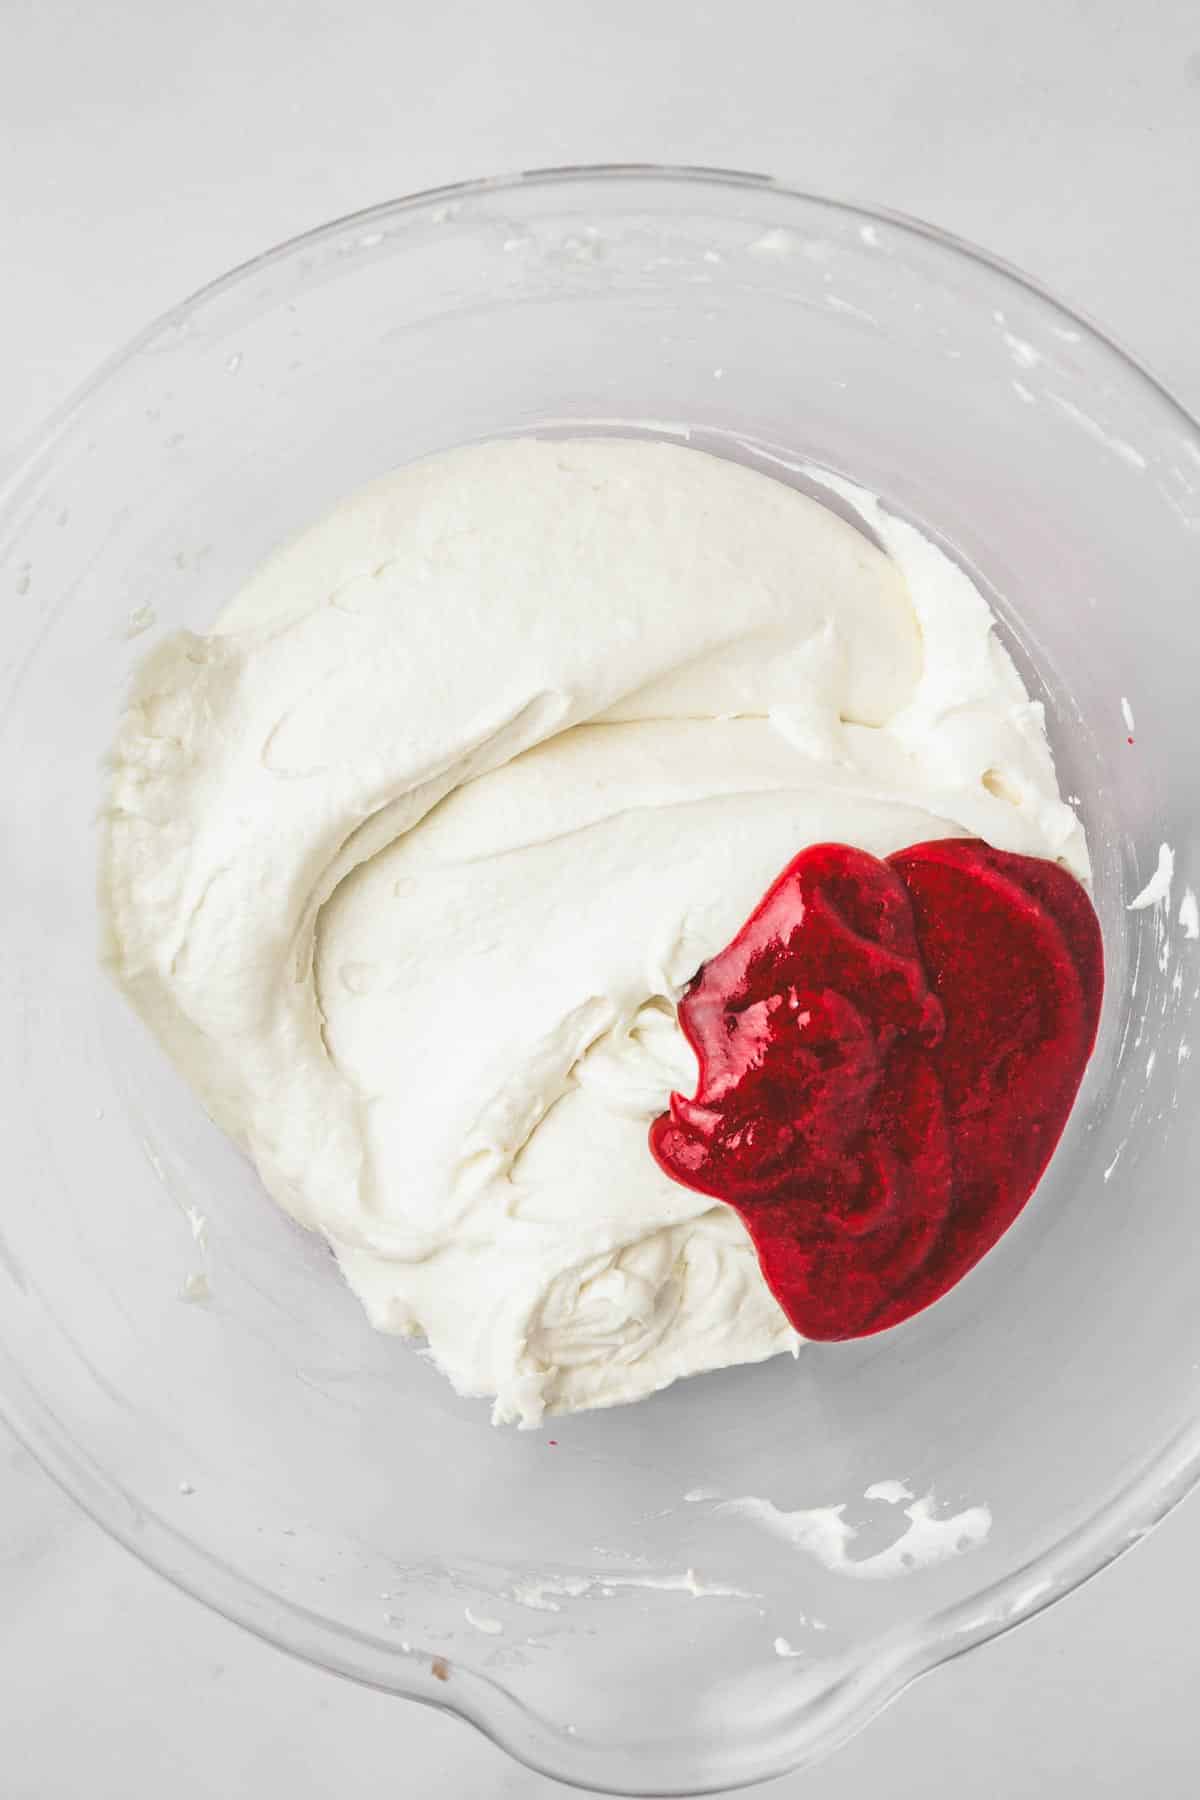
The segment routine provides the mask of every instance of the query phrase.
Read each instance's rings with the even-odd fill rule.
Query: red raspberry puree
[[[699,969],[680,1002],[678,1019],[701,1065],[695,1098],[675,1095],[649,1132],[652,1154],[673,1179],[733,1206],[750,1231],[765,1279],[797,1331],[811,1340],[857,1338],[895,1325],[946,1293],[1002,1235],[1028,1200],[1062,1132],[1096,1037],[1103,985],[1100,924],[1082,885],[1055,863],[994,850],[980,841],[950,839],[908,847],[884,861],[838,843],[807,848],[787,867],[730,944]]]

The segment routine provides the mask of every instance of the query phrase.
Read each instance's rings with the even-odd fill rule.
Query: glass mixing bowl
[[[756,1780],[810,1759],[848,1735],[915,1676],[1045,1606],[1141,1536],[1196,1477],[1200,1355],[1198,1035],[1200,846],[1193,783],[1200,656],[1200,434],[1169,396],[1094,330],[1011,271],[929,229],[737,175],[633,168],[562,171],[481,183],[389,204],[295,240],[226,277],[152,326],[53,422],[3,497],[0,515],[3,934],[0,1388],[6,1414],[48,1469],[134,1553],[228,1617],[327,1669],[461,1713],[530,1765],[584,1786],[676,1795]],[[1046,711],[1065,793],[1079,796],[1091,838],[1110,977],[1099,1047],[1060,1152],[1019,1224],[947,1299],[887,1335],[685,1382],[650,1401],[523,1434],[489,1427],[486,1404],[458,1400],[420,1353],[371,1332],[322,1247],[279,1213],[97,968],[93,869],[102,765],[131,665],[161,631],[206,624],[268,550],[347,492],[403,460],[489,434],[645,432],[697,444],[795,480],[808,462],[846,473],[933,533],[980,581]]]

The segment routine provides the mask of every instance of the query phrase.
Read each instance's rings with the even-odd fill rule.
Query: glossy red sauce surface
[[[1028,1200],[1062,1132],[1094,1043],[1104,985],[1100,925],[1085,890],[1071,874],[1051,862],[998,851],[976,840],[951,839],[909,847],[884,861],[841,844],[816,845],[795,857],[730,944],[701,968],[679,1003],[679,1021],[701,1065],[695,1098],[676,1096],[650,1129],[651,1152],[669,1176],[735,1207],[751,1233],[765,1278],[797,1331],[812,1340],[860,1337],[896,1324],[943,1295],[996,1242]]]

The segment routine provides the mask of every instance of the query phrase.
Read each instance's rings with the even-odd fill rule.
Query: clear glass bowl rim
[[[457,1698],[408,1657],[383,1671],[375,1639],[331,1623],[239,1574],[164,1520],[151,1515],[76,1444],[6,1350],[0,1350],[0,1415],[46,1473],[112,1538],[177,1588],[271,1645],[321,1669],[462,1718],[531,1770],[585,1790],[613,1793],[598,1780],[602,1768],[568,1767],[573,1742],[488,1679],[457,1682]],[[893,228],[1001,276],[1079,330],[1136,377],[1200,449],[1200,423],[1151,372],[1088,316],[1062,302],[1024,271],[964,238],[901,211],[836,198],[754,172],[684,164],[606,163],[555,166],[465,180],[372,204],[287,239],[228,270],[158,316],[104,362],[15,451],[15,465],[0,487],[0,544],[21,522],[24,500],[52,460],[59,441],[80,423],[90,405],[144,352],[187,318],[244,282],[299,253],[353,231],[432,208],[530,188],[568,188],[577,183],[676,184],[682,188],[750,190]],[[999,1636],[1063,1598],[1139,1542],[1200,1482],[1200,1412],[1190,1425],[1169,1439],[1136,1479],[1103,1502],[1084,1524],[1013,1574],[926,1621],[909,1640],[880,1645],[878,1655],[798,1712],[735,1783],[739,1787],[757,1784],[817,1760],[857,1731],[919,1676]],[[664,1797],[731,1791],[724,1774],[718,1787],[623,1788],[618,1791]]]

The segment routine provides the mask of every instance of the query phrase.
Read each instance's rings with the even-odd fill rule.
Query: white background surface
[[[768,170],[815,189],[912,211],[1007,255],[1108,328],[1200,412],[1200,8],[1190,0],[839,0],[508,0],[504,3],[227,0],[0,0],[0,464],[99,360],[156,312],[266,244],[378,199],[485,172],[586,160],[672,160]],[[290,1662],[179,1596],[102,1537],[8,1440],[0,1438],[0,1792],[6,1800],[260,1800],[393,1795],[548,1800],[567,1791],[526,1774],[456,1721],[357,1689]],[[1200,1499],[1192,1499],[1132,1556],[1046,1616],[925,1680],[828,1764],[760,1790],[772,1800],[946,1800],[967,1791],[986,1800],[1068,1794],[1181,1799],[1200,1788],[1200,1642],[1193,1623],[1200,1576]]]

